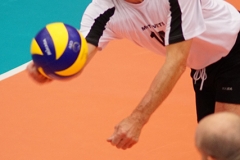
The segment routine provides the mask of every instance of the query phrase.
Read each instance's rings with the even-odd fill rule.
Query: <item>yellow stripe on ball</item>
[[[41,67],[39,67],[38,70],[43,76],[49,79],[52,79],[46,74],[45,73]]]
[[[43,55],[43,53],[35,39],[33,39],[31,44],[31,48],[30,51],[32,54]]]
[[[60,23],[53,23],[46,26],[47,29],[53,41],[53,43],[55,47],[56,60],[57,60],[61,57],[65,50],[67,46],[68,42],[68,32],[64,24],[59,22]]]
[[[72,66],[65,70],[56,72],[55,73],[61,76],[70,76],[75,74],[81,70],[84,65],[86,61],[88,52],[88,48],[87,43],[84,37],[79,33],[81,38],[82,43],[81,45],[81,49],[79,55],[77,59]]]

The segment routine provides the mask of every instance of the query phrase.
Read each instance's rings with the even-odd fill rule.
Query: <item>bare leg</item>
[[[224,111],[236,113],[236,114],[240,115],[240,104],[233,104],[218,102],[216,102],[215,105],[215,113]]]

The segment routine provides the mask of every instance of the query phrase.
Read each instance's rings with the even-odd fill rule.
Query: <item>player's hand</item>
[[[107,141],[111,143],[114,147],[115,146],[120,149],[124,149],[131,148],[131,147],[138,142],[141,131],[143,127],[143,124],[139,122],[140,121],[130,116],[121,121],[116,127],[115,125],[115,130],[112,136],[107,139]]]
[[[39,83],[40,84],[46,83],[52,81],[51,79],[44,77],[46,76],[41,75],[37,69],[37,68],[33,62],[30,62],[27,67],[26,69],[29,75],[34,81]]]

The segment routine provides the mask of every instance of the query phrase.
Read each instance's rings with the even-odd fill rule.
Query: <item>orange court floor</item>
[[[197,125],[196,118],[194,96],[190,75],[190,68],[185,72],[170,95],[152,116],[150,120],[144,127],[138,143],[130,149],[126,150],[120,150],[110,145],[106,140],[113,132],[116,124],[129,115],[139,102],[148,88],[152,80],[164,61],[164,57],[158,55],[141,48],[126,40],[118,40],[110,43],[104,51],[98,53],[80,76],[69,81],[56,81],[43,85],[38,85],[30,79],[25,71],[11,77],[0,82],[0,160],[198,160],[200,157],[194,145],[194,137],[195,129]],[[236,0],[231,2],[238,8],[240,7]]]

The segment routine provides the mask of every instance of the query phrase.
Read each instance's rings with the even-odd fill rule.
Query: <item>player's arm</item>
[[[187,59],[192,41],[193,40],[188,40],[180,42],[167,46],[167,56],[165,62],[162,67],[157,74],[150,86],[147,92],[139,104],[129,116],[123,120],[115,127],[115,131],[111,137],[107,141],[118,148],[126,149],[131,147],[137,142],[141,132],[141,130],[145,124],[146,124],[150,117],[153,113],[167,97],[181,76],[184,72],[186,68]]]
[[[50,81],[51,81],[51,80],[42,75],[38,72],[37,68],[33,62],[30,62],[27,67],[26,69],[31,78],[37,82],[41,84],[46,83]],[[83,69],[81,70],[83,70],[93,57],[97,51],[97,47],[89,43],[88,44],[88,53],[87,60]]]
[[[205,22],[202,13],[201,3],[199,1],[178,0],[174,1],[170,1],[169,17],[172,17],[167,21],[165,38],[166,50],[167,56],[165,62],[162,67],[157,74],[150,87],[148,91],[140,103],[134,111],[133,110],[132,116],[137,118],[146,123],[150,116],[164,100],[168,96],[171,91],[186,68],[187,64],[186,65],[192,41],[192,39],[198,36],[203,33],[206,29]]]
[[[131,116],[136,118],[138,119],[144,124],[146,123],[152,114],[158,107],[166,98],[169,94],[181,76],[184,72],[186,68],[187,60],[192,40],[185,40],[187,41],[180,42],[173,44],[169,45],[166,47],[167,51],[167,56],[165,62],[162,67],[157,74],[152,83],[149,89],[137,107],[133,112]]]
[[[86,66],[94,56],[96,53],[98,49],[99,48],[94,45],[90,43],[88,43],[88,55],[86,63],[84,67],[86,67]]]

